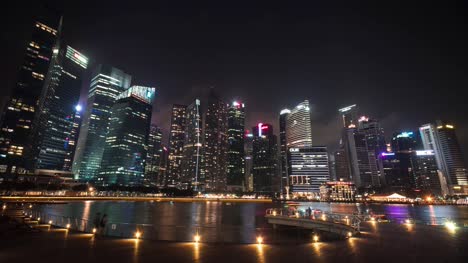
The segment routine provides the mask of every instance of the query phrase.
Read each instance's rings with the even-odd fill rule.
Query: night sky
[[[468,86],[468,73],[467,2],[444,1],[440,7],[425,1],[411,7],[406,1],[400,5],[393,1],[368,5],[351,1],[345,5],[330,1],[310,1],[308,6],[265,3],[256,5],[252,1],[245,5],[238,1],[220,1],[210,5],[195,1],[188,2],[170,1],[145,3],[136,1],[48,1],[52,5],[64,11],[64,36],[69,44],[91,58],[94,63],[107,63],[123,70],[133,76],[133,84],[156,86],[158,91],[153,122],[163,127],[167,141],[171,104],[176,103],[188,104],[197,96],[202,97],[211,86],[229,102],[236,98],[246,103],[248,128],[260,121],[272,123],[278,129],[278,112],[285,107],[292,107],[306,98],[312,103],[314,144],[327,145],[334,150],[339,140],[340,123],[337,108],[357,103],[365,114],[381,120],[388,138],[397,129],[415,129],[420,125],[440,118],[454,122],[464,150],[468,150],[468,128],[465,90]],[[3,98],[7,95],[15,83],[35,11],[35,5],[17,4],[4,10],[2,34],[3,56],[1,65]]]

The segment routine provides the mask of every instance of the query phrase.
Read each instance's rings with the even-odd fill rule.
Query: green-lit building
[[[89,182],[95,181],[100,167],[111,114],[111,109],[115,103],[117,98],[122,92],[130,87],[131,76],[116,68],[106,65],[99,65],[93,70],[88,96],[86,109],[83,115],[80,133],[73,162],[72,170],[76,177],[83,181]]]
[[[117,97],[117,101],[111,109],[112,112],[109,124],[109,130],[106,137],[105,145],[100,170],[98,176],[97,184],[102,185],[122,185],[126,186],[141,185],[144,183],[145,162],[147,154],[148,142],[148,137],[151,123],[152,109],[152,105],[156,88],[139,86],[132,86]]]

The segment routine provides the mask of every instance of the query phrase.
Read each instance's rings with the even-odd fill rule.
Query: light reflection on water
[[[253,243],[258,234],[264,235],[265,231],[271,228],[264,219],[265,210],[272,207],[281,207],[281,204],[255,203],[238,203],[206,202],[123,202],[84,201],[86,202],[72,202],[61,205],[43,205],[38,208],[44,213],[93,220],[96,213],[107,214],[109,219],[108,227],[115,223],[119,226],[113,234],[124,235],[135,231],[135,224],[143,224],[144,237],[152,236],[159,240],[191,241],[195,233],[199,231],[203,240],[212,241]],[[400,223],[409,218],[420,224],[441,224],[448,219],[458,222],[468,219],[468,207],[450,206],[427,206],[375,204],[370,205],[349,203],[301,203],[300,209],[311,208],[329,212],[350,214],[358,212],[364,212],[368,209],[377,214],[384,214],[392,221]],[[370,224],[373,232],[379,231],[377,224]],[[407,231],[411,233],[412,227],[407,226]]]

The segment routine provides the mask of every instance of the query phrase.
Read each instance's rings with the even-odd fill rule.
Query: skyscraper
[[[27,44],[23,63],[18,76],[18,80],[7,103],[5,110],[1,119],[0,142],[0,170],[8,174],[26,173],[26,159],[27,149],[31,148],[30,141],[30,137],[35,114],[38,109],[38,101],[40,96],[53,54],[53,49],[58,39],[61,26],[61,19],[59,15],[48,12],[43,13],[34,22],[30,41]]]
[[[244,148],[245,126],[245,104],[235,100],[228,108],[228,154],[227,177],[228,190],[241,190],[245,189],[246,182],[245,181],[245,155]]]
[[[211,90],[208,99],[207,111],[205,117],[204,135],[203,162],[204,182],[206,190],[217,191],[225,191],[227,185],[228,145],[228,113],[227,104],[224,102]]]
[[[348,158],[346,154],[346,152],[344,148],[340,147],[334,154],[335,158],[335,170],[336,176],[335,180],[338,181],[345,181],[349,182],[351,179],[349,168],[349,163]]]
[[[35,169],[54,170],[64,170],[65,159],[69,158],[70,147],[69,143],[74,121],[74,117],[80,96],[82,83],[82,76],[88,65],[88,58],[70,46],[66,46],[59,42],[54,48],[54,53],[39,101],[38,108],[33,124],[32,136],[33,140],[33,148],[31,152],[31,168]]]
[[[280,134],[279,132],[280,142],[280,161],[281,175],[280,188],[282,192],[284,188],[284,187],[289,185],[288,180],[288,174],[287,151],[287,139],[286,135],[287,123],[287,119],[289,115],[292,112],[288,109],[283,109],[280,113],[279,120]]]
[[[358,109],[356,104],[345,107],[344,107],[338,110],[340,112],[342,119],[343,123],[343,127],[347,128],[351,128],[352,125],[357,126],[358,122]]]
[[[244,138],[245,142],[244,144],[245,160],[245,172],[244,179],[246,187],[246,191],[253,191],[253,143],[254,137],[253,133],[252,133],[247,130]]]
[[[312,146],[311,120],[310,109],[310,105],[307,99],[292,109],[288,115],[286,121],[286,135],[287,147],[308,147]]]
[[[148,139],[148,145],[146,161],[145,170],[145,180],[147,185],[160,185],[162,179],[162,175],[160,174],[161,158],[163,149],[162,146],[162,133],[160,128],[156,125],[151,125],[149,134]]]
[[[411,167],[412,175],[414,179],[415,185],[416,190],[423,191],[423,194],[431,193],[433,194],[440,195],[442,191],[438,171],[434,150],[418,150],[412,152],[411,157]]]
[[[106,137],[106,143],[104,149],[101,166],[98,178],[98,184],[107,185],[141,185],[144,183],[145,161],[147,154],[147,144],[151,121],[152,109],[152,105],[156,88],[139,86],[132,86],[117,97],[117,101],[111,109],[112,114],[110,119],[109,130]]]
[[[273,132],[273,125],[260,123],[258,125],[252,128],[253,132],[253,165],[252,169],[253,179],[253,190],[258,193],[271,193],[280,189],[275,189],[274,185],[275,177],[277,177],[278,168],[277,151],[277,142],[276,137]]]
[[[439,121],[435,124],[437,124],[437,132],[438,138],[440,145],[441,152],[447,175],[448,182],[451,186],[451,188],[458,185],[468,185],[468,180],[466,168],[464,162],[463,156],[458,141],[456,134],[454,125],[446,122]]]
[[[320,191],[320,186],[330,180],[330,175],[329,162],[327,148],[324,146],[315,146],[313,147],[290,147],[288,150],[288,159],[290,175],[290,184],[292,192],[304,195],[314,193],[318,195]]]
[[[186,118],[186,114],[187,106],[183,105],[174,104],[172,109],[171,118],[171,122],[169,144],[168,169],[165,182],[167,185],[176,186],[180,181],[181,173],[182,175],[181,165],[183,157],[183,150],[185,139]]]
[[[182,154],[183,156],[181,164],[181,176],[180,183],[182,188],[190,188],[192,187],[197,190],[201,187],[199,186],[204,182],[204,178],[201,178],[201,160],[203,147],[202,144],[202,122],[200,104],[200,100],[196,99],[192,104],[188,106],[186,110],[185,131],[185,137]]]
[[[68,144],[68,150],[65,157],[63,170],[66,171],[71,171],[74,157],[76,151],[77,141],[79,137],[79,132],[80,132],[82,116],[81,117],[82,110],[82,106],[78,104],[75,108],[75,112],[72,118],[73,122],[73,125],[71,130],[69,139]]]
[[[383,171],[383,167],[381,161],[379,157],[380,153],[386,152],[386,146],[384,133],[383,128],[380,127],[380,123],[376,120],[363,116],[358,120],[358,129],[360,133],[364,134],[366,143],[367,150],[370,160],[372,186],[376,187],[380,187],[385,185],[385,177]]]
[[[129,88],[131,80],[131,76],[116,68],[106,65],[98,65],[93,71],[87,100],[86,111],[84,112],[75,157],[73,161],[73,172],[80,180],[87,181],[95,181],[100,167],[110,120],[111,110],[118,96],[125,90]]]

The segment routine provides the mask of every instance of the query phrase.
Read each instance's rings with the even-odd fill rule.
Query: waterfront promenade
[[[68,201],[136,201],[149,202],[147,201],[161,202],[165,201],[166,202],[170,201],[179,202],[204,202],[208,201],[233,202],[242,203],[246,202],[257,203],[270,203],[273,201],[270,199],[253,199],[231,198],[208,198],[186,197],[130,197],[120,196],[116,197],[108,196],[0,196],[0,201],[9,202],[39,202]]]
[[[392,224],[378,224],[374,225],[366,224],[362,236],[345,240],[299,244],[284,245],[228,244],[198,244],[187,242],[160,242],[131,239],[116,239],[95,237],[91,234],[86,234],[60,229],[41,227],[39,232],[16,230],[1,231],[0,246],[0,262],[35,262],[39,259],[44,262],[200,262],[274,262],[410,262],[464,262],[468,255],[466,248],[468,241],[467,231],[448,234],[444,228],[436,228],[425,226],[415,226],[409,231],[406,227]]]

